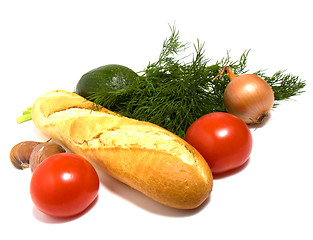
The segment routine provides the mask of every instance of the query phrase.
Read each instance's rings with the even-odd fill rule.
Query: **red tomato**
[[[204,115],[195,121],[188,129],[186,133],[185,140],[198,150],[199,152],[205,159],[209,165],[213,174],[222,173],[237,168],[245,163],[249,158],[252,148],[252,136],[250,130],[245,123],[239,118],[230,114],[221,112],[217,112]]]
[[[60,153],[52,156],[43,161],[35,170],[33,173],[30,185],[30,192],[32,200],[37,208],[48,215],[56,217],[68,217],[76,215],[83,211],[94,201],[97,196],[99,188],[99,178],[94,168],[87,160],[80,156],[72,153]]]

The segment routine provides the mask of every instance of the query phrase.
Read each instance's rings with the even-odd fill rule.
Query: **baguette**
[[[113,177],[139,191],[158,202],[177,209],[192,209],[201,205],[208,197],[212,189],[213,179],[210,168],[202,156],[189,144],[174,134],[154,124],[125,117],[104,108],[94,110],[93,103],[74,93],[61,90],[55,90],[47,93],[35,101],[31,113],[33,122],[38,129],[73,152],[82,156],[92,163],[95,167],[104,171]]]

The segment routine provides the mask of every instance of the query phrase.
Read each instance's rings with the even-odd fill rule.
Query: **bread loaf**
[[[202,204],[209,195],[212,189],[212,177],[211,170],[202,156],[189,144],[174,134],[154,124],[124,117],[104,108],[93,110],[93,103],[74,93],[60,90],[56,90],[47,93],[36,100],[32,108],[32,118],[36,127],[45,134],[66,147],[73,152],[84,157],[97,167],[113,177],[139,191],[151,198],[167,206],[180,209],[190,209],[195,208]]]

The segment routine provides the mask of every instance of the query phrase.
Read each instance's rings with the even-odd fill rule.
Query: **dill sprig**
[[[110,92],[100,90],[88,98],[96,104],[103,106],[122,115],[144,121],[151,122],[165,128],[183,138],[187,129],[195,120],[204,115],[211,112],[222,111],[226,111],[223,101],[223,97],[224,91],[229,82],[228,76],[217,77],[220,71],[224,66],[229,66],[237,76],[248,72],[247,67],[247,58],[250,50],[245,51],[241,56],[239,60],[233,61],[228,51],[226,56],[213,64],[209,65],[209,61],[205,56],[204,43],[200,43],[199,40],[193,45],[194,53],[182,56],[180,55],[190,48],[190,44],[180,41],[179,32],[174,25],[171,29],[171,35],[163,43],[159,58],[156,62],[151,63],[142,71],[140,76],[130,85],[125,88],[118,91]],[[272,86],[275,96],[275,100],[280,100],[289,98],[302,92],[305,82],[295,76],[279,71],[272,76],[266,76],[265,72],[261,70],[255,73],[265,79]]]
[[[262,73],[258,74],[263,77],[265,81],[267,81],[272,88],[274,93],[275,99],[277,101],[287,99],[291,98],[290,97],[298,95],[304,92],[303,89],[306,85],[304,81],[299,78],[299,76],[295,76],[291,74],[285,74],[286,70],[282,71],[280,70],[275,73],[270,77]]]

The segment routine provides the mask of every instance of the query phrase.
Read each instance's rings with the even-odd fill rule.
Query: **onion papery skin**
[[[234,78],[230,82],[226,88],[224,92],[224,104],[227,111],[228,112],[242,119],[245,123],[250,124],[257,124],[261,122],[268,114],[272,108],[274,104],[274,94],[272,89],[266,81],[260,77],[254,74],[245,74]]]

